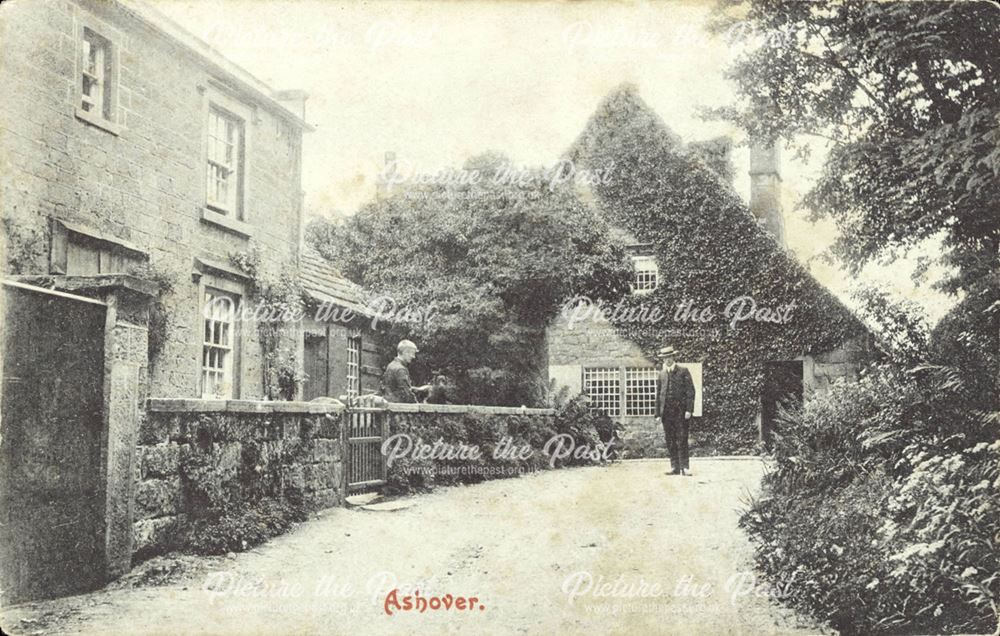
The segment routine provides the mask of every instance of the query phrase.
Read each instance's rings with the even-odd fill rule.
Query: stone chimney
[[[380,200],[384,199],[389,195],[392,188],[397,170],[397,159],[395,151],[386,151],[384,154],[384,163],[382,171],[377,175],[376,182],[376,200]]]
[[[751,146],[750,169],[749,173],[751,180],[750,210],[761,225],[774,236],[782,247],[786,246],[783,216],[780,198],[781,180],[779,170],[780,162],[779,147],[774,143],[763,143],[755,142]]]
[[[290,111],[296,115],[303,121],[305,121],[306,109],[306,102],[309,94],[302,90],[280,90],[272,93],[272,97]]]

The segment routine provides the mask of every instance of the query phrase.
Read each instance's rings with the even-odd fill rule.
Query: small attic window
[[[632,288],[634,293],[648,293],[654,290],[658,284],[658,266],[654,257],[650,256],[633,256],[632,259],[635,272]]]

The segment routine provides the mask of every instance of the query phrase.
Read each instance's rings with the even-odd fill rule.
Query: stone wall
[[[167,317],[165,344],[149,370],[152,394],[159,397],[198,397],[202,334],[198,314],[200,286],[192,277],[195,257],[225,262],[229,253],[247,249],[251,237],[260,247],[266,265],[297,259],[301,219],[301,123],[252,85],[168,34],[140,10],[117,2],[81,0],[36,0],[4,3],[0,39],[0,82],[11,88],[0,116],[0,215],[5,220],[7,251],[5,272],[19,274],[49,274],[53,218],[130,247],[130,255],[163,273],[174,286],[164,300]],[[245,108],[244,206],[243,223],[213,222],[206,212],[205,142],[209,104],[218,102]],[[117,94],[112,127],[100,127],[77,115],[80,38],[85,25],[112,42]],[[240,398],[262,396],[261,352],[255,329],[241,330]]]
[[[851,341],[832,351],[803,356],[803,365],[804,387],[808,390],[818,391],[822,392],[828,390],[833,382],[840,378],[850,381],[856,380],[861,367],[866,361],[871,359],[870,347],[866,343],[859,341]]]
[[[140,430],[135,478],[135,514],[133,526],[133,554],[139,559],[172,549],[188,523],[223,506],[245,507],[264,499],[302,501],[310,510],[339,505],[343,502],[341,428],[342,404],[172,399],[150,399],[147,417]]]
[[[596,430],[573,429],[580,423],[566,421],[552,409],[457,405],[393,404],[387,406],[387,434],[392,435],[406,434],[414,444],[412,452],[388,466],[386,492],[399,493],[429,490],[436,486],[479,482],[494,479],[516,477],[526,473],[558,467],[596,463],[601,461],[578,457],[557,457],[553,465],[545,451],[546,443],[558,434],[569,433],[573,439],[573,449],[586,447],[596,450],[599,440]],[[439,439],[456,450],[464,445],[477,447],[481,452],[480,458],[421,457],[417,444],[434,445]],[[528,457],[518,457],[511,453],[494,454],[495,449],[504,448],[512,449],[529,447],[533,450]]]
[[[553,322],[547,331],[547,344],[550,365],[598,365],[610,360],[617,361],[631,359],[649,362],[636,344],[619,336],[611,324],[587,319],[574,322],[570,325],[566,318],[560,315]]]

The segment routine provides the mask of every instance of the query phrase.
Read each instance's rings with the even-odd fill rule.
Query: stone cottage
[[[379,392],[381,377],[381,342],[378,329],[378,317],[370,306],[362,289],[356,284],[342,276],[336,268],[311,247],[304,246],[301,253],[300,273],[303,289],[308,298],[306,316],[303,324],[304,344],[304,368],[303,399],[308,400],[323,396],[341,397],[345,395],[349,398]]]
[[[200,504],[185,487],[187,459],[215,468],[205,474],[234,502],[242,502],[256,470],[267,478],[252,496],[282,498],[289,487],[309,506],[333,505],[341,500],[338,421],[324,418],[339,407],[259,401],[274,394],[274,379],[302,377],[303,357],[301,323],[282,322],[268,348],[250,316],[264,275],[297,277],[302,219],[301,165],[305,93],[274,90],[141,1],[32,0],[0,6],[0,78],[8,88],[0,118],[0,201],[4,262],[3,419],[0,452],[0,603],[89,589],[128,570],[134,556],[168,549]],[[302,452],[286,462],[280,450],[285,439]]]
[[[604,165],[614,166],[614,178],[580,192],[610,217],[627,241],[635,272],[631,295],[618,307],[590,308],[585,304],[565,310],[547,332],[549,380],[590,396],[592,409],[600,409],[624,424],[626,443],[634,455],[663,454],[663,435],[655,416],[657,374],[653,352],[665,343],[681,351],[679,363],[690,369],[697,391],[692,438],[702,452],[746,452],[760,441],[767,442],[779,416],[779,403],[790,398],[800,401],[805,391],[822,390],[839,377],[854,378],[871,345],[866,328],[829,292],[805,271],[786,248],[780,197],[781,178],[778,151],[774,144],[759,144],[751,150],[751,198],[746,207],[733,191],[729,141],[723,140],[684,145],[641,100],[633,88],[625,86],[607,97],[566,156],[579,166],[599,170]],[[789,326],[756,321],[752,316],[730,328],[726,310],[743,316],[754,311],[751,302],[762,307],[786,307]],[[656,324],[628,320],[653,307],[661,312]]]
[[[255,330],[239,321],[240,310],[251,305],[249,275],[232,265],[228,256],[256,246],[263,267],[296,267],[302,221],[301,159],[302,133],[309,129],[300,116],[302,93],[277,93],[145,4],[92,1],[41,0],[4,6],[3,64],[0,73],[8,86],[19,86],[9,97],[0,125],[3,137],[2,199],[8,273],[83,276],[131,273],[163,284],[164,320],[149,371],[150,394],[156,397],[197,397],[250,398],[264,395],[261,353]],[[198,308],[208,301],[215,311],[202,317]],[[291,334],[287,346],[293,348],[297,338]]]

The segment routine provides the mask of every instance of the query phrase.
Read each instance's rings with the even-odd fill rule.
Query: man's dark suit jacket
[[[388,364],[382,378],[382,388],[383,396],[388,402],[405,403],[414,403],[418,401],[411,387],[411,382],[408,370],[401,360],[397,357]]]
[[[670,373],[664,369],[660,373],[658,379],[658,390],[656,414],[658,418],[662,418],[665,407],[674,411],[679,410],[682,406],[684,411],[694,413],[695,390],[690,372],[685,368],[675,364],[673,369]]]

